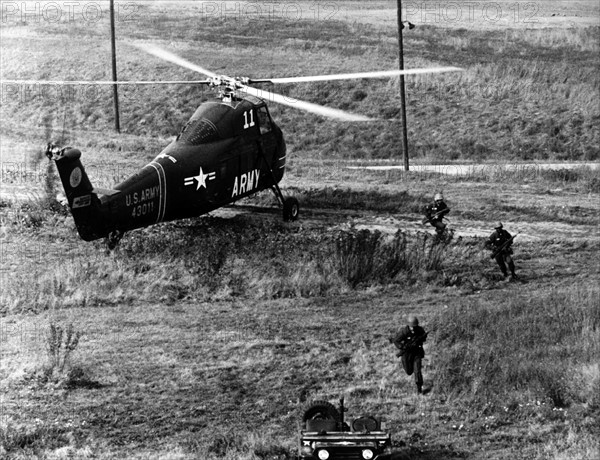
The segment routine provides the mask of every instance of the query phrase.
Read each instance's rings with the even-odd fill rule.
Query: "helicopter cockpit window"
[[[257,110],[259,121],[260,130],[261,134],[267,133],[271,131],[271,123],[269,115],[265,106],[258,108]]]
[[[184,143],[192,145],[198,145],[213,142],[219,140],[220,138],[219,134],[214,124],[210,120],[203,118],[191,121],[186,124],[178,136],[177,140]]]

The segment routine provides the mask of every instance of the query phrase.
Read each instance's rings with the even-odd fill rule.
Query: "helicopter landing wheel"
[[[283,205],[283,217],[284,221],[297,221],[299,214],[299,203],[297,199],[293,197],[289,197],[284,200]]]
[[[119,230],[115,230],[109,234],[106,240],[108,250],[111,251],[117,246],[122,237],[123,237],[124,233]]]

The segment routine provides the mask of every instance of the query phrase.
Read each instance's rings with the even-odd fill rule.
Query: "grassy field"
[[[411,157],[437,161],[513,159],[598,160],[599,127],[598,26],[528,28],[528,22],[515,21],[511,26],[490,28],[495,22],[474,18],[469,28],[428,21],[405,33],[406,67],[449,65],[463,67],[466,72],[407,78],[409,130]],[[310,3],[299,2],[300,13],[290,19],[292,7],[262,19],[241,8],[239,14],[210,10],[200,2],[179,4],[165,1],[154,6],[144,4],[120,16],[119,71],[120,79],[195,79],[198,75],[141,53],[127,43],[132,40],[150,40],[214,71],[253,77],[288,76],[397,68],[397,41],[395,27],[336,18],[354,17],[353,4],[339,3],[336,10],[316,17]],[[398,154],[399,96],[397,80],[277,86],[276,91],[296,97],[384,119],[379,125],[349,125],[319,120],[319,130],[314,130],[315,119],[291,108],[271,107],[286,134],[291,148],[304,156],[368,158],[389,158]],[[66,14],[60,22],[45,23],[23,20],[16,14],[8,17],[3,29],[2,78],[110,79],[110,47],[106,12],[97,22],[70,21]],[[5,132],[17,138],[37,127],[41,140],[47,137],[46,128],[50,120],[58,134],[67,126],[70,142],[79,141],[77,129],[104,131],[113,125],[111,88],[85,87],[74,90],[4,85],[2,106]],[[194,87],[174,86],[160,89],[141,87],[121,90],[123,129],[129,134],[166,138],[176,134],[188,115],[207,94]],[[537,13],[542,22],[551,11],[545,1],[543,10]],[[588,16],[597,17],[594,2],[589,3]],[[110,140],[107,146],[114,149],[116,141]]]
[[[116,251],[107,252],[102,242],[84,243],[76,235],[72,218],[55,200],[56,176],[39,157],[39,147],[51,137],[79,147],[93,184],[102,187],[114,185],[154,157],[207,94],[193,87],[135,88],[121,90],[123,135],[113,133],[111,92],[94,87],[74,90],[2,85],[1,128],[2,193],[19,199],[1,199],[0,278],[0,457],[14,459],[289,459],[296,458],[299,423],[308,401],[346,399],[350,418],[369,412],[381,416],[392,435],[395,459],[597,459],[600,455],[600,327],[599,252],[600,172],[586,167],[550,171],[520,166],[517,161],[599,160],[598,5],[594,2],[499,2],[503,16],[492,22],[490,9],[464,10],[459,21],[439,2],[418,2],[439,12],[429,16],[410,3],[405,13],[418,27],[404,32],[407,67],[444,64],[464,67],[464,73],[407,79],[410,147],[414,162],[486,162],[491,167],[469,177],[346,168],[398,157],[398,81],[356,82],[272,88],[276,92],[388,120],[375,126],[345,125],[270,105],[286,136],[291,158],[283,186],[301,200],[301,219],[284,225],[277,211],[222,210],[198,219],[161,225],[127,234]],[[118,10],[120,79],[189,79],[197,75],[138,53],[127,42],[149,40],[217,72],[256,77],[346,72],[397,68],[394,2],[315,2],[231,4],[212,2],[154,2]],[[109,78],[108,9],[96,20],[83,20],[79,9],[55,21],[40,3],[39,16],[3,9],[0,63],[3,78],[76,79]],[[429,331],[424,372],[427,395],[417,396],[411,379],[402,372],[387,337],[414,313]],[[514,250],[520,282],[506,284],[482,244],[498,219],[517,237]],[[447,246],[433,243],[428,227],[419,226],[420,209],[438,189],[446,195],[455,237]],[[245,203],[252,206],[273,206],[272,196],[263,194]],[[513,164],[507,171],[492,166]]]

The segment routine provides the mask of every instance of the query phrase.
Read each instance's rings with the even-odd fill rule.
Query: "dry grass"
[[[598,107],[598,27],[532,30],[516,26],[502,30],[442,28],[425,23],[406,33],[406,67],[448,64],[466,68],[464,73],[407,78],[411,156],[437,161],[463,159],[478,161],[508,159],[596,160],[599,152]],[[397,67],[394,29],[331,19],[304,17],[296,22],[277,16],[259,26],[252,18],[231,19],[206,15],[198,28],[198,19],[169,4],[162,9],[144,8],[135,21],[119,23],[119,32],[125,38],[119,47],[120,76],[124,79],[182,79],[198,77],[189,71],[144,56],[124,42],[131,40],[152,40],[208,68],[239,75],[258,77],[345,72]],[[280,86],[275,91],[296,97],[387,120],[372,128],[319,120],[319,130],[314,130],[315,119],[290,108],[271,107],[276,118],[285,131],[291,151],[306,157],[390,158],[397,155],[397,131],[400,106],[397,81],[353,81]],[[109,78],[106,65],[109,55],[108,43],[103,40],[106,24],[72,24],[70,33],[79,28],[80,40],[69,43],[69,59],[60,54],[65,40],[63,24],[53,24],[51,28],[34,30],[46,39],[43,47],[39,36],[6,35],[2,60],[3,78],[59,78],[54,69],[81,79]],[[45,127],[49,119],[39,114],[51,112],[55,139],[62,128],[104,131],[112,128],[112,94],[110,88],[77,89],[74,93],[55,87],[49,95],[37,87],[3,87],[3,131],[17,135],[38,126],[40,143],[48,138]],[[164,88],[122,88],[122,130],[133,135],[168,137],[176,134],[194,108],[210,94],[198,88],[177,86]],[[138,141],[134,148],[136,155],[156,154]],[[99,58],[90,63],[88,49],[101,43]],[[111,157],[120,141],[105,141]],[[95,161],[102,144],[92,144]],[[223,60],[223,56],[235,56],[235,61]]]
[[[558,455],[584,455],[595,450],[593,419],[598,407],[598,291],[591,287],[599,272],[593,270],[597,243],[593,235],[571,242],[519,242],[516,259],[526,285],[501,285],[498,271],[481,251],[482,238],[464,238],[446,247],[441,264],[428,271],[404,272],[400,277],[377,279],[364,274],[366,283],[349,283],[340,255],[357,266],[387,240],[373,233],[355,232],[375,245],[336,254],[335,236],[353,235],[319,226],[283,226],[267,215],[243,215],[229,219],[207,218],[130,233],[117,253],[105,254],[101,245],[80,242],[67,225],[69,217],[56,216],[40,208],[40,226],[28,226],[26,218],[11,221],[10,240],[41,241],[41,249],[12,260],[15,277],[5,278],[3,330],[8,354],[6,363],[39,362],[45,355],[43,338],[30,332],[44,329],[16,312],[34,312],[43,325],[47,316],[72,323],[86,335],[78,350],[88,388],[60,389],[60,398],[43,385],[27,395],[26,371],[12,365],[3,368],[2,381],[9,382],[3,438],[6,451],[18,458],[41,448],[50,456],[80,455],[113,458],[160,456],[167,458],[294,458],[298,417],[307,401],[314,398],[334,400],[344,394],[354,416],[368,411],[384,415],[402,454],[422,451],[421,459],[466,454],[500,458],[517,442],[521,447],[520,454],[543,459],[552,447]],[[435,328],[427,343],[426,385],[433,388],[429,398],[416,399],[410,379],[400,373],[386,337],[410,313],[417,313],[428,328]],[[383,184],[381,195],[355,193],[361,174],[352,187],[338,192],[335,209],[342,212],[386,212],[395,201],[400,212],[415,215],[415,207],[429,185],[414,179],[412,193],[388,196]],[[483,189],[451,179],[444,184],[448,196],[461,202],[452,212],[478,215],[482,201],[494,210],[503,182],[486,182]],[[571,207],[579,206],[573,190],[569,198],[547,195],[556,184],[554,177],[538,177],[535,187],[504,211],[506,217],[519,216],[536,199],[571,200]],[[332,190],[311,188],[307,192],[315,208],[331,200]],[[556,215],[536,213],[527,218],[554,226]],[[559,447],[552,439],[558,432],[569,436]],[[136,445],[135,452],[127,447],[108,447],[116,442]],[[596,222],[593,214],[573,228]],[[409,244],[425,241],[412,234],[407,239]],[[479,197],[470,204],[459,193]],[[405,253],[387,250],[386,257]],[[560,260],[560,270],[550,270]]]
[[[334,295],[359,286],[394,284],[409,285],[420,280],[433,281],[441,270],[446,246],[437,244],[428,234],[407,235],[401,231],[391,238],[379,231],[355,230],[324,232],[320,229],[305,231],[276,224],[270,219],[264,222],[245,217],[229,220],[207,218],[194,222],[168,224],[132,233],[125,238],[116,251],[109,253],[103,247],[103,242],[87,244],[72,239],[72,232],[60,227],[66,224],[64,218],[56,220],[52,214],[39,210],[30,218],[10,222],[11,233],[26,230],[31,241],[38,241],[27,248],[20,247],[17,239],[12,237],[3,242],[5,268],[20,274],[6,280],[3,287],[2,312],[38,312],[50,309],[105,304],[133,303],[140,300],[174,302],[186,299],[214,299],[227,300],[238,296],[259,299]],[[60,240],[37,233],[37,229],[52,228],[63,234]]]
[[[190,88],[136,90],[123,94],[124,136],[110,135],[112,106],[110,90],[88,96],[34,97],[2,90],[2,137],[2,182],[27,194],[38,189],[42,199],[18,204],[2,200],[1,279],[0,456],[10,458],[77,458],[252,459],[295,458],[299,418],[308,400],[345,398],[352,417],[371,412],[385,417],[399,457],[423,460],[462,457],[477,459],[585,459],[598,457],[600,395],[598,291],[598,173],[587,169],[554,171],[490,168],[467,177],[348,170],[349,159],[397,158],[397,121],[382,122],[376,129],[319,121],[286,108],[272,108],[293,152],[286,182],[300,199],[308,220],[285,226],[272,214],[241,214],[232,218],[210,217],[158,226],[128,234],[117,251],[107,254],[102,243],[84,243],[77,238],[71,217],[50,201],[53,185],[36,153],[52,126],[55,139],[65,129],[69,144],[81,147],[94,185],[109,187],[154,157],[205,95]],[[464,74],[408,79],[411,155],[423,159],[506,162],[512,159],[598,159],[598,27],[542,30],[440,27],[422,24],[405,35],[408,64],[461,64]],[[368,14],[359,3],[340,2],[340,16],[332,20],[291,21],[278,16],[258,27],[256,21],[210,17],[198,24],[198,3],[146,5],[137,21],[119,24],[120,36],[155,41],[209,68],[253,76],[311,74],[397,67],[393,25],[381,21],[392,2],[384,2]],[[51,78],[60,75],[105,79],[106,19],[94,24],[56,24],[43,28],[31,23],[3,24],[2,77]],[[395,118],[398,112],[396,81],[282,88],[276,90],[360,113]],[[442,248],[414,230],[388,235],[351,227],[355,219],[418,221],[420,206],[430,199],[432,190],[443,190],[452,209],[451,221],[461,238]],[[386,336],[414,313],[431,332],[426,346],[425,377],[430,394],[418,398],[411,380],[400,371]],[[59,386],[30,377],[47,363],[47,326],[71,324],[83,334],[71,366],[80,373],[64,375]],[[515,256],[522,283],[505,285],[481,245],[496,218],[521,231]],[[194,78],[189,72],[143,57],[121,42],[119,63],[123,78]],[[252,203],[270,203],[263,195]]]

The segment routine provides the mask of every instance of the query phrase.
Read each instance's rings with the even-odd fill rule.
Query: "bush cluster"
[[[421,272],[440,271],[446,246],[438,242],[428,234],[424,233],[411,237],[399,230],[391,237],[378,231],[365,230],[342,231],[334,237],[335,246],[334,258],[335,266],[344,280],[353,288],[361,284],[384,284],[397,280],[398,275],[402,273],[409,277],[416,278]]]

